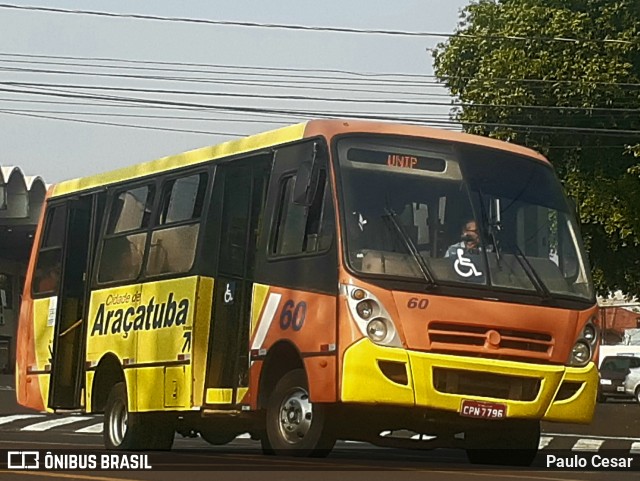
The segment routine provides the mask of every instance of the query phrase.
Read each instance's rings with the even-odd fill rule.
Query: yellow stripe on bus
[[[238,404],[242,403],[248,391],[248,387],[240,387],[238,388],[237,389],[237,402]]]
[[[239,154],[301,139],[304,134],[306,123],[302,123],[237,140],[231,141],[217,145],[198,149],[178,155],[166,157],[105,173],[83,178],[75,179],[63,182],[54,187],[52,197],[59,196],[125,180],[155,174],[183,166],[193,165],[225,157]]]
[[[233,393],[233,389],[227,388],[209,388],[206,392],[206,404],[231,404],[232,400]]]
[[[258,324],[260,315],[264,306],[267,295],[269,290],[269,286],[257,284],[254,284],[253,289],[252,307],[251,320],[251,337],[255,332],[255,330]]]

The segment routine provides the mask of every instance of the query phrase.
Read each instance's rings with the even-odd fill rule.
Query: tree
[[[468,132],[502,139],[529,146],[545,154],[553,164],[568,194],[576,200],[584,238],[590,257],[594,279],[600,292],[618,289],[639,292],[640,285],[640,0],[479,0],[464,8],[457,32],[434,50],[435,73],[460,103],[451,114]]]

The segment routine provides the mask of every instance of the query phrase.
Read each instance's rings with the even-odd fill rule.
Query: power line
[[[12,103],[28,103],[50,105],[58,105],[88,107],[99,107],[103,109],[140,109],[197,112],[217,111],[226,115],[241,115],[243,119],[239,122],[247,120],[247,115],[258,117],[258,119],[252,119],[248,122],[262,122],[264,117],[271,119],[278,119],[277,124],[290,123],[292,119],[299,118],[307,119],[319,114],[315,112],[290,110],[286,115],[281,113],[256,112],[250,113],[230,111],[216,108],[186,107],[163,105],[141,105],[137,103],[126,103],[126,101],[116,101],[108,100],[107,104],[98,101],[90,102],[16,99],[0,98],[0,101]],[[354,117],[360,115],[366,115],[372,118],[380,118],[381,112],[363,111],[338,111],[322,110],[323,114],[333,117]],[[403,116],[403,121],[421,122],[427,118],[421,113],[412,114],[406,113]],[[429,113],[428,118],[442,119],[449,120],[449,115],[445,113]],[[112,115],[117,117],[121,114],[107,112],[99,115]],[[84,112],[75,111],[74,114],[85,116]],[[458,125],[456,121],[451,121],[452,125]],[[177,118],[172,116],[164,116],[164,118]],[[54,111],[42,110],[43,113]],[[25,109],[17,109],[15,110],[29,111]],[[233,122],[237,119],[228,119]],[[282,119],[287,119],[284,123]]]
[[[553,106],[517,104],[500,104],[462,103],[427,101],[392,99],[365,99],[316,97],[300,95],[276,95],[222,92],[213,92],[186,90],[138,88],[83,85],[73,84],[56,84],[37,82],[16,82],[4,81],[0,85],[19,87],[46,88],[59,88],[83,90],[96,90],[158,94],[167,94],[191,96],[222,97],[253,99],[262,99],[292,101],[303,101],[370,104],[387,104],[414,106],[429,106],[475,108],[499,108],[525,110],[538,110],[568,112],[614,112],[636,114],[640,113],[640,108],[601,107]]]
[[[25,90],[0,89],[7,92],[32,95],[47,95],[88,100],[106,100],[134,102],[143,105],[166,105],[203,108],[252,113],[275,113],[287,115],[307,115],[311,117],[330,117],[322,112],[299,111],[280,109],[269,109],[252,107],[218,106],[188,102],[171,102],[127,97],[81,94],[70,94],[66,92],[55,91],[52,87],[66,87],[62,85],[40,84],[27,84],[33,88],[45,89],[45,92]],[[596,128],[561,126],[487,122],[460,122],[464,125],[475,125],[485,127],[503,127],[522,130],[530,133],[535,131],[549,133],[549,131],[563,131],[572,133],[595,134],[614,136],[637,135],[640,131],[628,129]],[[373,116],[355,115],[354,118],[360,118],[412,122],[420,122],[419,119],[400,116],[387,116],[378,114]],[[438,123],[450,126],[453,122],[433,121],[429,123]],[[148,94],[150,90],[137,89]],[[4,84],[13,84],[9,82]],[[130,91],[133,89],[124,89]]]
[[[199,73],[239,74],[236,72],[220,72],[197,69],[192,71],[183,67],[203,67],[207,69],[217,68],[222,69],[252,70],[256,72],[245,73],[249,76],[274,76],[281,77],[285,75],[274,75],[267,72],[310,72],[338,74],[367,78],[388,77],[395,77],[391,79],[381,79],[377,82],[390,83],[404,85],[425,86],[434,85],[446,87],[441,81],[420,81],[398,80],[404,78],[428,78],[441,79],[437,75],[421,74],[360,72],[345,70],[273,67],[179,62],[165,62],[110,58],[106,57],[82,57],[0,53],[0,57],[39,58],[66,60],[113,62],[138,65],[158,65],[180,67],[180,72]],[[523,78],[493,77],[485,80],[493,82],[500,82],[538,84],[585,84],[625,87],[640,87],[640,82],[587,81],[580,79],[537,79]],[[58,63],[54,62],[41,62],[45,64],[72,66],[85,66],[97,68],[113,69],[115,68],[126,69],[175,72],[175,68],[134,67],[126,66]],[[475,80],[473,76],[444,76],[443,79],[462,80]],[[309,76],[296,76],[292,78],[312,79],[321,78],[325,83],[333,80],[315,75]],[[2,60],[8,62],[41,63],[32,61]],[[353,83],[355,79],[341,77],[337,80],[348,80]],[[371,85],[371,81],[364,84],[352,84],[355,85]],[[290,75],[286,75],[287,80],[293,77]]]
[[[137,88],[129,87],[94,86],[88,85],[66,84],[56,84],[36,82],[0,82],[1,85],[20,87],[53,87],[84,90],[97,90],[130,92],[160,94],[170,94],[192,96],[204,96],[278,100],[299,101],[336,102],[356,103],[391,104],[421,106],[431,105],[432,106],[452,106],[452,104],[439,102],[422,101],[394,99],[367,99],[314,97],[301,95],[274,95],[245,93],[223,92],[214,92],[186,90]]]
[[[583,39],[560,37],[540,37],[509,35],[472,35],[459,32],[455,34],[450,34],[434,32],[427,32],[375,29],[362,29],[338,27],[325,27],[270,23],[248,22],[213,20],[198,18],[160,16],[144,14],[122,14],[112,12],[27,6],[8,4],[0,4],[0,8],[28,11],[97,16],[102,17],[160,21],[242,27],[251,27],[303,31],[379,35],[417,37],[451,38],[457,36],[471,38],[528,41],[533,40],[549,42],[578,43],[595,43],[633,45],[633,41],[614,39]]]
[[[160,61],[155,61],[106,57],[62,56],[12,53],[0,52],[0,57],[34,58],[60,60],[89,61],[120,63],[139,65],[158,65],[172,67],[179,67],[184,71],[202,73],[210,72],[207,70],[184,70],[183,67],[202,67],[208,69],[212,68],[246,70],[286,72],[322,73],[348,75],[367,78],[374,77],[387,77],[391,76],[395,78],[404,77],[416,77],[420,78],[429,77],[436,77],[433,75],[415,73],[413,74],[400,72],[387,73],[379,72],[361,72],[339,69],[298,68],[292,67],[271,67],[223,64],[196,63],[190,62]],[[103,68],[115,68],[142,69],[170,71],[175,71],[175,68],[141,67],[111,66],[105,65],[96,65]],[[63,65],[76,65],[78,64],[59,63]],[[17,60],[11,60],[11,62],[20,62]],[[54,63],[52,62],[41,62],[48,64]],[[37,63],[33,61],[27,61],[30,63]]]
[[[558,131],[570,133],[593,134],[615,137],[640,135],[640,130],[573,127],[562,126],[540,125],[488,122],[459,122],[463,125],[486,127],[504,127],[529,133],[547,133]],[[228,106],[209,106],[202,104],[185,103],[138,99],[127,99],[131,101],[148,102],[161,105],[184,105],[204,107],[242,112],[265,112],[302,115],[310,119],[315,117],[320,118],[336,118],[335,114],[329,115],[323,112],[301,111]],[[421,120],[399,116],[373,115],[360,115],[356,114],[351,116],[353,118],[371,120],[384,120],[400,122],[449,126],[459,124],[451,120]],[[65,94],[48,93],[52,95],[61,96]]]
[[[144,119],[165,120],[176,120],[216,122],[249,123],[258,123],[284,125],[286,122],[266,119],[237,119],[223,118],[201,117],[194,117],[174,115],[156,115],[98,112],[84,112],[64,110],[17,109],[2,108],[1,111],[5,113],[54,114],[61,115],[84,116],[136,118]]]
[[[58,117],[26,113],[20,113],[8,111],[0,109],[0,114],[39,118],[43,119],[58,120],[81,123],[84,124],[92,124],[106,126],[112,126],[151,130],[200,134],[225,136],[242,137],[249,134],[241,134],[224,132],[202,131],[182,129],[146,126],[96,121],[87,120],[73,119]]]
[[[295,81],[285,80],[266,82],[255,82],[239,80],[219,80],[183,77],[167,77],[121,74],[114,74],[90,72],[37,69],[25,69],[9,67],[0,67],[0,71],[5,71],[32,74],[68,75],[139,80],[161,81],[185,83],[200,83],[216,85],[237,86],[243,86],[308,90],[321,90],[337,92],[364,93],[390,93],[385,91],[367,89],[347,88],[336,88],[332,85],[358,85],[351,82],[331,82],[317,81],[299,84]],[[410,92],[394,90],[393,94],[406,95],[412,95],[424,97],[442,97],[451,98],[449,94],[444,93]],[[371,86],[390,88],[397,88],[395,84],[375,84]],[[326,84],[326,86],[317,86],[317,84]]]
[[[222,132],[204,131],[189,129],[166,128],[162,127],[147,126],[110,122],[94,121],[83,119],[84,120],[48,115],[43,115],[25,112],[18,112],[4,109],[0,109],[0,114],[39,118],[44,119],[61,121],[74,122],[84,124],[95,124],[99,125],[121,127],[141,129],[166,131],[175,132],[213,135],[228,136],[243,137],[252,134],[245,134]],[[422,125],[439,124],[435,121],[433,122],[424,122],[420,124]],[[305,118],[305,120],[312,120],[309,118]]]
[[[223,76],[235,75],[233,76],[259,77],[262,81],[266,78],[273,79],[283,79],[290,83],[292,78],[299,83],[304,83],[303,80],[313,80],[306,83],[318,83],[344,85],[369,86],[374,85],[382,85],[397,86],[395,85],[422,87],[427,86],[438,86],[444,88],[443,84],[437,81],[422,81],[391,79],[379,79],[375,80],[356,78],[342,77],[328,78],[316,75],[302,75],[287,73],[271,73],[269,68],[255,68],[253,72],[237,72],[202,70],[192,70],[180,68],[181,73],[215,74]],[[161,68],[116,66],[83,64],[62,64],[67,66],[96,68],[151,71],[172,72],[175,74],[176,69],[172,68]],[[171,79],[181,79],[200,80],[204,78],[200,77],[177,77],[174,75]],[[0,62],[15,63],[15,61],[0,60]],[[20,71],[19,67],[13,67],[14,70]],[[169,77],[149,77],[152,78],[160,78],[164,79]],[[37,63],[35,62],[21,62],[24,63]],[[3,67],[8,70],[11,67]],[[277,80],[269,80],[274,83]],[[58,65],[62,63],[52,63]],[[227,67],[228,70],[233,67]]]

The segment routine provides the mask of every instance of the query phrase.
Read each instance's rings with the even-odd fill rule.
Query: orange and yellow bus
[[[598,350],[594,289],[574,213],[548,160],[529,149],[481,137],[415,126],[345,120],[319,120],[51,186],[36,237],[21,308],[17,360],[17,401],[42,411],[104,413],[104,442],[109,449],[170,449],[175,433],[198,433],[211,444],[224,444],[249,431],[267,453],[313,455],[328,453],[337,439],[361,440],[384,446],[456,446],[466,449],[472,462],[504,462],[500,448],[518,448],[506,462],[530,463],[538,448],[541,421],[590,423],[599,380],[594,360]],[[395,435],[403,429],[420,435],[412,439]]]

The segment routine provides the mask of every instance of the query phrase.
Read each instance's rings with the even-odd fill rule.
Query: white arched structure
[[[38,176],[25,176],[21,169],[16,166],[5,166],[0,168],[0,223],[4,223],[31,224],[37,223],[41,208],[43,204],[46,191],[46,186],[42,178]]]
[[[15,342],[18,315],[21,296],[22,280],[26,274],[28,260],[36,228],[44,202],[47,187],[40,176],[26,176],[18,166],[0,166],[0,373],[12,371],[15,360],[16,347]]]

